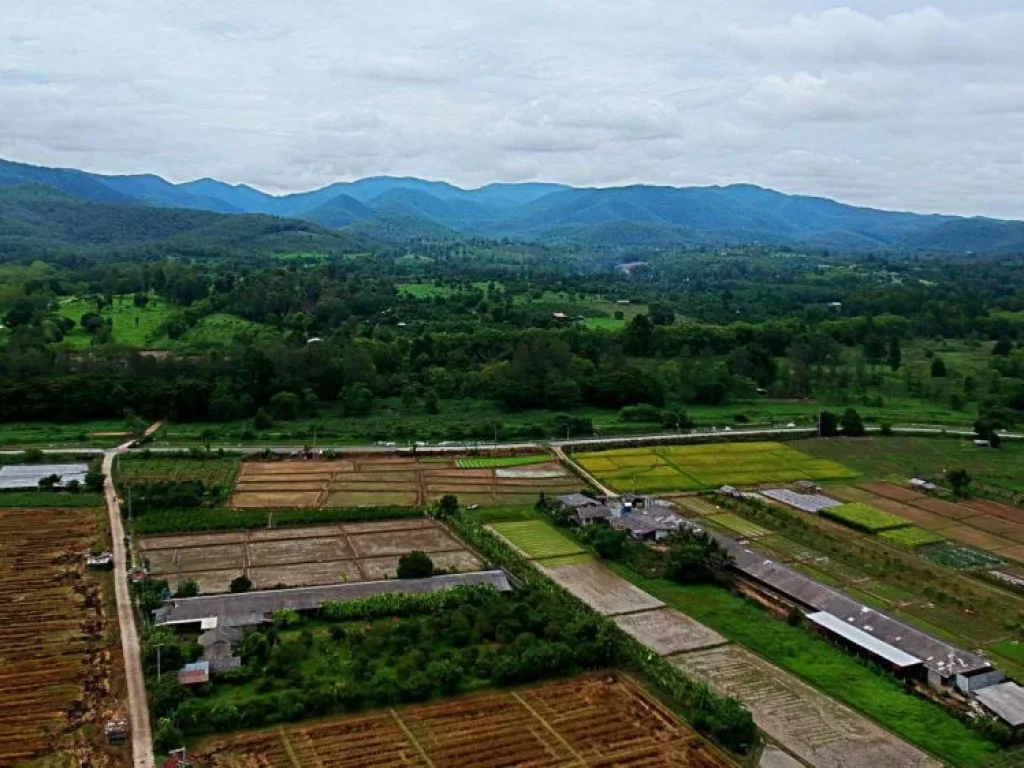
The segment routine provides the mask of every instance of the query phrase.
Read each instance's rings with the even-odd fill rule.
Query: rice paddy
[[[753,442],[640,447],[579,454],[576,458],[582,467],[619,492],[665,492],[698,490],[722,486],[849,478],[858,474],[839,463],[815,457],[776,442]]]
[[[528,557],[533,559],[560,558],[583,554],[583,549],[574,541],[543,520],[528,520],[526,521],[502,522],[494,524],[490,527]]]

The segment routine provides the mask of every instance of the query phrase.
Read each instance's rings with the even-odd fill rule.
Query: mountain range
[[[104,206],[186,210],[235,215],[245,214],[302,220],[329,229],[381,239],[453,239],[466,236],[503,237],[546,242],[567,242],[590,246],[649,246],[747,244],[791,244],[835,249],[997,253],[1024,253],[1024,222],[984,218],[886,211],[843,204],[830,199],[786,194],[748,184],[702,187],[631,186],[604,188],[582,188],[542,183],[494,183],[475,189],[463,189],[447,183],[406,177],[376,177],[337,183],[309,192],[275,196],[243,184],[234,185],[208,178],[175,185],[156,175],[100,175],[72,169],[48,168],[0,160],[0,188],[49,189],[69,200]],[[41,194],[0,195],[0,234],[14,218],[23,223],[39,200],[54,206],[55,200]],[[20,207],[16,216],[9,209],[14,198]]]

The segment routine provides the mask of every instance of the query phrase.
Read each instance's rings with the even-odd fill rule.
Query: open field
[[[132,295],[118,295],[112,297],[112,304],[104,306],[99,313],[102,318],[113,322],[113,340],[116,344],[140,348],[164,348],[167,338],[158,333],[158,329],[177,309],[173,304],[156,295],[150,295],[148,304],[144,307],[135,307]],[[58,313],[74,321],[76,325],[64,338],[62,343],[75,348],[85,348],[90,346],[93,336],[81,327],[80,322],[84,314],[97,311],[96,302],[86,298],[68,298],[60,301]]]
[[[441,702],[391,710],[365,716],[338,718],[309,724],[224,737],[204,742],[193,755],[198,765],[227,768],[292,768],[296,765],[315,765],[324,768],[501,768],[526,765],[547,768],[578,766],[643,766],[647,768],[725,768],[733,763],[695,736],[683,722],[633,683],[608,675],[596,675],[522,689],[468,695]]]
[[[102,448],[113,447],[127,439],[121,435],[125,428],[125,420],[117,419],[68,423],[46,422],[6,422],[0,425],[0,446],[6,449],[27,448],[63,447]]]
[[[256,589],[269,589],[281,585],[300,587],[394,578],[400,556],[414,550],[427,551],[437,567],[462,572],[480,570],[484,563],[441,525],[433,520],[414,518],[406,520],[348,523],[298,528],[281,528],[234,532],[145,537],[139,541],[140,554],[149,561],[153,576],[168,579],[172,587],[186,579],[195,579],[202,594],[227,592],[232,579],[244,573],[248,575]]]
[[[632,448],[578,454],[575,459],[602,482],[621,492],[652,492],[683,491],[717,487],[723,485],[748,485],[760,483],[851,478],[857,474],[834,462],[818,459],[779,443],[769,442],[754,442]]]
[[[939,477],[943,471],[958,467],[967,469],[976,480],[1010,490],[1024,489],[1024,444],[1006,441],[999,450],[977,448],[970,439],[894,437],[869,437],[865,438],[836,438],[805,440],[794,443],[795,447],[819,457],[839,462],[857,470],[869,478],[892,479],[902,482],[911,477]]]
[[[531,559],[541,559],[579,554],[583,552],[582,547],[549,523],[542,520],[523,521],[494,523],[491,528],[517,549]]]
[[[735,697],[750,709],[759,728],[811,765],[850,768],[878,768],[882,766],[941,766],[940,762],[894,737],[846,707],[832,700],[800,681],[765,662],[745,649],[731,645],[681,655],[670,659],[672,663],[721,694]]]
[[[232,501],[234,507],[300,507],[423,506],[447,494],[456,495],[462,505],[498,506],[533,505],[541,492],[554,496],[579,490],[583,484],[558,464],[546,459],[521,468],[504,464],[468,467],[458,466],[463,461],[479,462],[487,459],[352,456],[336,461],[245,462],[240,467]]]
[[[130,759],[127,748],[111,749],[102,743],[102,725],[116,709],[113,677],[119,664],[119,652],[105,613],[109,604],[103,593],[103,577],[85,572],[84,557],[100,539],[102,515],[98,510],[40,509],[1,509],[0,514],[0,765],[14,765],[47,755],[59,765],[129,765]]]
[[[618,626],[637,640],[660,655],[665,656],[709,647],[727,642],[721,635],[697,622],[688,616],[671,608],[662,608],[624,615],[615,616],[613,620]]]
[[[663,607],[664,603],[611,571],[601,562],[594,561],[589,563],[551,567],[539,564],[540,570],[553,581],[561,586],[599,613],[605,616],[634,613]]]

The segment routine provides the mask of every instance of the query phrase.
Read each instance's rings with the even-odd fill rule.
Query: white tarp
[[[88,465],[83,463],[76,464],[30,465],[7,465],[0,468],[0,490],[29,489],[37,489],[39,480],[57,474],[61,479],[58,487],[62,487],[74,479],[84,484],[85,477],[89,470]]]

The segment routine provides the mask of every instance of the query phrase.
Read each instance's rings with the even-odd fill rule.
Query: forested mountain
[[[751,185],[674,188],[650,186],[581,189],[552,184],[492,184],[468,191],[446,183],[413,178],[377,177],[338,183],[304,193],[274,196],[245,185],[232,185],[208,178],[176,185],[155,176],[106,176],[65,169],[48,169],[0,160],[0,187],[44,185],[89,202],[269,215],[306,220],[334,229],[356,226],[392,239],[430,238],[439,231],[469,236],[497,237],[592,246],[639,246],[789,244],[844,250],[872,250],[999,253],[1024,253],[1024,222],[886,211],[847,205],[829,199],[785,194]]]

